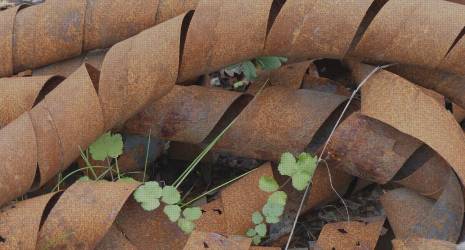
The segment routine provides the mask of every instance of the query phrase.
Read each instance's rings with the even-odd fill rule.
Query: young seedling
[[[268,70],[273,70],[281,67],[283,63],[287,62],[287,58],[283,57],[273,56],[263,56],[265,57],[260,57],[240,63],[229,66],[225,68],[225,72],[229,75],[240,74],[242,73],[244,75],[244,79],[234,83],[233,86],[236,89],[240,88],[245,85],[248,85],[250,81],[255,80],[258,76],[257,69],[265,70],[270,71]]]
[[[93,159],[100,161],[107,160],[110,169],[112,167],[108,158],[114,159],[117,173],[118,179],[121,178],[117,159],[123,152],[123,142],[121,134],[111,134],[111,132],[107,132],[100,137],[93,143],[89,146],[89,150]]]
[[[251,238],[254,244],[258,245],[266,235],[267,224],[273,224],[279,222],[284,210],[287,200],[287,194],[283,191],[278,190],[281,188],[275,179],[269,176],[261,176],[259,180],[259,187],[263,192],[271,193],[268,198],[266,203],[262,208],[261,212],[257,211],[252,214],[252,221],[255,226],[247,230],[246,235]],[[301,192],[309,184],[316,168],[316,159],[308,153],[302,153],[296,158],[290,153],[287,152],[282,154],[278,170],[281,175],[288,176],[291,178],[293,187]]]

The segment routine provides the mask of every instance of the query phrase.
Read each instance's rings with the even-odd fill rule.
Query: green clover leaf
[[[173,204],[177,203],[181,200],[181,196],[178,190],[173,186],[164,186],[162,192],[162,201],[167,204]]]
[[[264,237],[265,237],[267,232],[267,228],[265,224],[263,223],[256,225],[254,230],[256,231],[259,236]]]
[[[187,219],[191,221],[194,221],[200,218],[202,214],[200,207],[187,207],[189,208],[185,208],[183,212],[183,216]]]
[[[261,241],[262,237],[258,235],[255,235],[252,239],[254,245],[257,245],[261,243]]]
[[[306,188],[310,181],[311,177],[307,172],[298,172],[292,176],[292,184],[294,188],[300,191],[302,191]]]
[[[279,188],[279,186],[275,179],[273,177],[265,176],[261,176],[259,180],[259,187],[262,191],[269,192],[274,192],[278,190]]]
[[[288,152],[281,154],[281,159],[279,164],[278,166],[278,170],[281,175],[290,176],[297,172],[297,165],[295,157],[292,154]]]
[[[246,79],[249,80],[253,80],[257,78],[256,68],[254,64],[250,61],[246,61],[241,64],[242,73],[243,72]]]
[[[284,206],[281,205],[276,203],[267,202],[263,207],[262,210],[263,215],[265,215],[265,217],[278,217],[282,215],[284,211]]]
[[[121,134],[116,134],[112,135],[111,132],[107,132],[100,137],[93,143],[89,146],[89,150],[91,154],[93,159],[98,160],[105,160],[107,157],[116,158],[123,153],[123,142]]]
[[[255,237],[253,236],[257,235],[257,233],[254,229],[250,228],[249,228],[246,233],[247,236],[250,237]]]
[[[152,211],[159,207],[160,205],[159,199],[154,199],[154,200],[141,203],[141,207],[146,211]]]
[[[184,218],[179,218],[178,222],[177,223],[180,228],[184,233],[189,234],[195,229],[195,224],[191,221]]]
[[[252,222],[257,225],[258,224],[262,223],[264,219],[260,212],[258,211],[257,211],[253,213],[252,216]]]
[[[276,203],[281,205],[284,206],[286,205],[287,195],[285,192],[281,191],[276,191],[269,196],[268,201],[270,203]]]
[[[168,205],[164,207],[163,211],[168,217],[171,222],[175,222],[179,219],[181,212],[181,208],[177,205]]]
[[[283,57],[269,56],[266,56],[262,57],[257,57],[256,60],[257,64],[264,70],[271,70],[276,69],[282,66],[282,62],[286,62],[287,60],[287,58]]]
[[[81,176],[80,179],[79,177],[77,181],[91,181],[91,179],[87,176]]]
[[[298,171],[303,171],[308,173],[311,175],[313,175],[317,165],[317,159],[309,154],[304,152],[299,155],[297,159],[297,167]]]
[[[135,200],[140,203],[141,203],[142,208],[147,211],[151,211],[157,208],[160,204],[158,199],[161,197],[162,193],[162,189],[159,185],[158,182],[152,181],[151,182],[147,182],[137,188],[133,195]]]
[[[274,224],[279,222],[280,221],[279,217],[272,216],[268,216],[267,218],[266,216],[266,222],[270,224]]]

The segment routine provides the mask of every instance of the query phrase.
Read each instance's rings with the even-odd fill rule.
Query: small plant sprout
[[[143,209],[147,211],[152,211],[159,207],[160,203],[160,200],[159,200],[162,195],[162,189],[159,184],[159,183],[155,181],[150,181],[152,182],[147,182],[137,188],[133,195],[135,200],[140,203]]]
[[[188,233],[192,232],[195,228],[195,224],[194,221],[200,218],[202,214],[200,207],[188,207],[183,210],[180,205],[181,199],[181,193],[173,186],[168,186],[160,187],[159,183],[155,181],[149,181],[141,185],[133,194],[135,200],[140,203],[142,208],[146,211],[152,211],[158,208],[162,201],[165,205],[163,211],[170,221],[177,224],[183,232]]]
[[[282,154],[280,163],[278,166],[278,170],[281,175],[289,176],[292,180],[292,184],[294,188],[300,191],[304,190],[311,180],[316,169],[317,165],[317,159],[309,154],[304,152],[299,155],[296,159],[291,153],[287,152]]]
[[[268,70],[266,71],[277,69],[281,67],[283,63],[287,62],[287,57],[269,56],[264,56],[262,57],[258,57],[254,59],[246,61],[226,67],[224,71],[229,75],[232,76],[236,74],[243,74],[244,76],[243,80],[241,80],[233,84],[233,87],[236,89],[240,88],[245,85],[249,84],[249,82],[254,80],[258,78],[257,69]]]
[[[247,230],[246,235],[251,238],[254,244],[258,245],[266,235],[266,224],[270,224],[279,223],[281,217],[284,212],[284,210],[287,200],[287,195],[284,191],[278,190],[281,188],[274,177],[266,176],[261,176],[259,180],[259,187],[263,192],[271,193],[268,197],[266,204],[262,208],[261,212],[257,211],[252,214],[252,221],[255,226]],[[317,165],[317,161],[316,158],[307,153],[302,153],[296,158],[291,153],[287,152],[282,154],[278,169],[279,173],[284,176],[289,176],[290,180],[292,180],[292,186],[296,189],[300,191],[304,190],[309,183],[310,183]],[[288,182],[286,181],[283,186]]]
[[[109,159],[110,158],[115,160],[116,171],[117,173],[118,179],[121,178],[117,159],[123,152],[123,142],[121,134],[111,134],[111,132],[107,132],[100,137],[93,143],[89,147],[89,151],[93,159],[100,161],[107,160],[108,166],[111,170],[112,166]],[[87,158],[83,157],[87,164],[89,164]]]
[[[255,59],[256,65],[260,68],[264,70],[272,70],[277,69],[281,67],[283,62],[284,63],[287,62],[287,58],[285,57],[269,56],[266,56],[262,57],[258,57]]]
[[[111,132],[107,132],[97,139],[95,142],[90,145],[89,150],[91,154],[93,159],[98,160],[105,160],[107,157],[116,158],[123,153],[123,142],[121,134],[111,134]]]

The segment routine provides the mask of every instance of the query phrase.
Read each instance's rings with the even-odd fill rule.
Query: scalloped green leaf
[[[184,218],[179,218],[177,223],[180,228],[184,233],[189,234],[195,229],[195,224],[191,221]]]
[[[177,203],[180,202],[181,198],[181,195],[179,191],[173,186],[164,186],[162,190],[162,199],[161,199],[164,203],[172,205]]]
[[[137,188],[133,195],[134,199],[138,202],[142,204],[140,205],[147,211],[151,211],[157,208],[160,204],[158,199],[161,197],[162,193],[162,189],[159,185],[158,182],[152,181],[151,182],[147,182]]]
[[[249,228],[246,233],[247,236],[250,237],[255,237],[253,236],[257,235],[257,233],[254,229],[250,228]]]
[[[256,225],[254,229],[257,233],[259,236],[264,237],[265,237],[267,232],[267,228],[265,224],[263,223]]]
[[[265,217],[278,217],[282,215],[284,211],[284,206],[281,205],[276,203],[267,202],[263,207],[262,210],[263,215],[265,215]]]
[[[316,157],[304,152],[299,155],[297,159],[297,168],[298,172],[306,172],[310,174],[311,175],[313,175],[317,165],[317,161]]]
[[[141,207],[146,211],[152,211],[159,207],[160,205],[159,199],[154,199],[154,200],[141,203]]]
[[[107,132],[100,137],[93,143],[89,147],[89,151],[91,155],[94,160],[105,160],[107,157],[116,158],[123,153],[123,142],[121,134],[111,134],[111,132]]]
[[[309,185],[311,177],[307,172],[298,172],[292,176],[292,184],[294,188],[300,191],[304,191],[308,184]]]
[[[201,217],[202,213],[201,208],[199,207],[188,207],[183,210],[183,216],[187,219],[191,221],[193,221],[197,220]]]
[[[85,176],[81,176],[80,179],[79,177],[77,181],[91,181],[91,180],[88,176],[84,175]]]
[[[258,236],[260,235],[255,235],[252,239],[253,244],[255,245],[259,245],[261,243],[262,237]]]
[[[262,215],[259,211],[257,211],[253,213],[252,216],[252,222],[257,225],[258,224],[262,223],[264,219]]]
[[[249,80],[253,80],[257,78],[256,68],[254,64],[250,61],[246,61],[241,64],[242,73],[243,72],[246,79]]]
[[[280,219],[279,217],[272,216],[268,216],[267,218],[266,216],[266,221],[267,223],[272,224],[279,223]]]
[[[262,57],[257,57],[256,60],[257,64],[264,70],[271,70],[276,69],[282,66],[282,62],[286,62],[287,60],[287,58],[274,56],[264,56]]]
[[[281,175],[290,176],[297,172],[297,165],[295,157],[290,153],[288,152],[286,152],[281,155],[281,157],[280,162],[278,166],[278,170]]]
[[[269,176],[261,176],[259,180],[259,187],[262,191],[269,192],[274,192],[278,190],[279,189],[279,185],[278,184],[274,178]]]
[[[287,198],[287,194],[283,191],[276,191],[269,196],[268,201],[268,202],[272,203],[276,203],[281,205],[284,206],[286,205]]]
[[[168,217],[171,222],[176,222],[179,218],[181,214],[181,208],[177,205],[168,205],[164,207],[163,211]]]

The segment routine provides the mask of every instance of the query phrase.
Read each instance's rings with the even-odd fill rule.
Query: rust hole
[[[344,229],[339,229],[337,230],[343,234],[347,234],[348,232]]]
[[[209,248],[209,246],[205,241],[203,242],[204,248]]]

